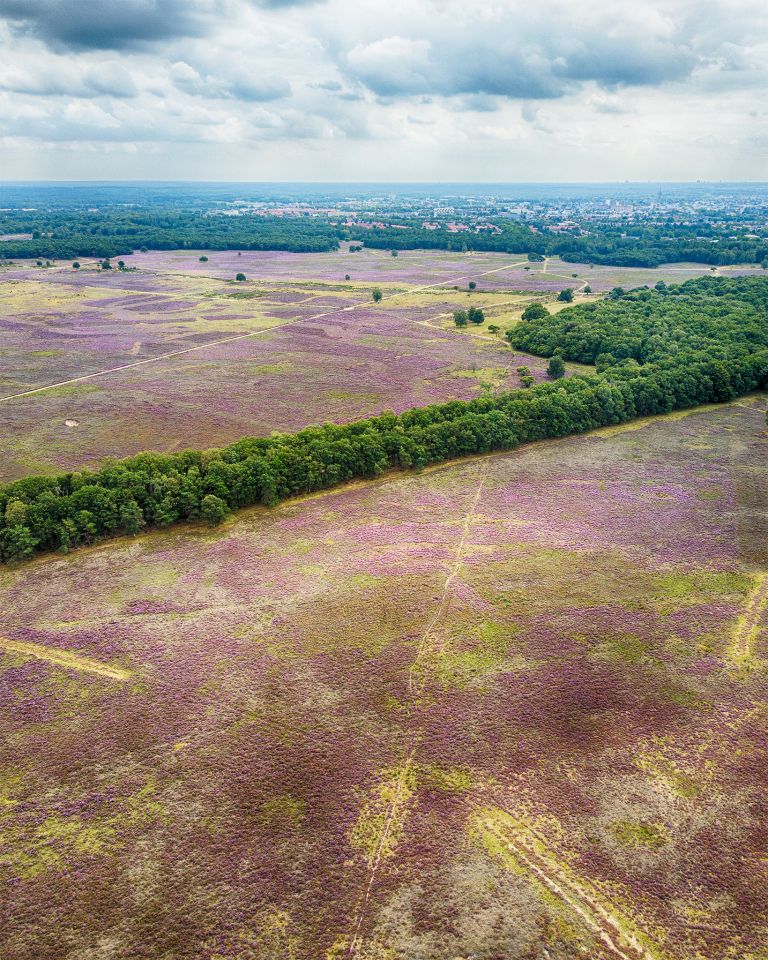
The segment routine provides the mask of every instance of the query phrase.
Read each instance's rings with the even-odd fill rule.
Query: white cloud
[[[763,0],[591,0],[588,11],[561,0],[537,6],[523,0],[335,0],[105,0],[0,1],[0,143],[2,167],[9,177],[77,175],[75,146],[83,152],[83,176],[89,175],[91,154],[105,156],[99,176],[267,178],[534,179],[765,177],[768,32]]]

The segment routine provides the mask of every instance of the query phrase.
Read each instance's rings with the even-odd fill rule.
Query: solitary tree
[[[563,302],[569,303],[573,302],[574,296],[573,289],[569,288],[560,291],[558,295],[558,301]]]
[[[346,274],[345,276],[345,280],[348,281],[351,279],[349,274]]]
[[[243,272],[238,272],[236,275],[235,280],[239,282],[247,281],[246,280],[246,276]]]
[[[204,255],[203,255],[199,257],[199,262],[208,262],[208,257]]]
[[[101,269],[104,270],[110,270],[112,266],[110,260],[106,258],[105,259],[101,261]]]
[[[477,288],[477,284],[475,281],[471,281],[468,283],[468,287],[469,291],[473,291]]]
[[[453,312],[453,318],[454,322],[457,327],[466,327],[468,323],[468,315],[466,311],[462,310],[457,310]]]
[[[487,328],[489,332],[493,334],[497,334],[500,330],[500,326],[493,324],[489,324]]]
[[[542,303],[532,303],[523,312],[521,318],[524,321],[528,321],[540,319],[549,316],[549,313]]]
[[[78,270],[80,269],[80,263],[76,261],[74,261],[72,265],[73,269]]]
[[[124,270],[126,265],[125,264],[124,260],[119,260],[118,263],[118,267],[120,270]]]
[[[583,289],[583,293],[586,294],[590,294],[592,293],[592,289],[590,285],[588,283]]]
[[[470,307],[467,314],[468,321],[474,324],[479,325],[484,323],[485,319],[482,309],[473,307]]]
[[[394,258],[398,257],[398,250],[394,249],[392,250],[391,251],[391,256]]]
[[[380,288],[376,287],[372,291],[372,298],[375,303],[379,303],[383,298],[383,294]]]
[[[562,357],[556,353],[550,360],[547,369],[548,376],[552,379],[559,379],[565,375],[565,366]]]

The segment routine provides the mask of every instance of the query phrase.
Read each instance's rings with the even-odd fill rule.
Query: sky
[[[67,0],[0,0],[0,179],[128,179],[380,181],[457,181],[768,180],[768,11],[765,0],[521,0]]]

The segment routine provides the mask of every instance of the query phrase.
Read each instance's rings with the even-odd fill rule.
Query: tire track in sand
[[[504,858],[509,857],[519,867],[542,885],[575,913],[589,930],[598,937],[610,956],[616,960],[663,960],[667,955],[650,943],[650,939],[635,923],[609,904],[606,899],[590,881],[580,877],[554,852],[540,833],[500,807],[474,808],[474,825],[492,848]]]
[[[768,574],[762,573],[757,576],[757,583],[748,599],[743,612],[737,621],[729,649],[730,659],[741,664],[748,660],[751,656],[753,643],[756,638],[763,612],[768,604]]]

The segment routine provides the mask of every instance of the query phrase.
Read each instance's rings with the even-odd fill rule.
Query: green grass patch
[[[628,633],[624,633],[605,637],[589,652],[594,658],[633,664],[649,660],[652,647],[649,641]]]
[[[751,576],[738,572],[721,572],[701,570],[693,572],[674,571],[654,576],[654,586],[656,595],[664,598],[679,599],[703,599],[714,596],[747,596],[753,588],[754,582]]]
[[[263,823],[272,827],[288,826],[293,827],[301,823],[306,815],[307,805],[305,801],[294,797],[289,794],[285,794],[280,796],[269,799],[262,804],[259,814],[259,818]]]
[[[614,837],[623,847],[643,847],[651,849],[658,849],[667,844],[668,838],[666,831],[662,825],[644,821],[619,820],[610,825],[610,831]]]

